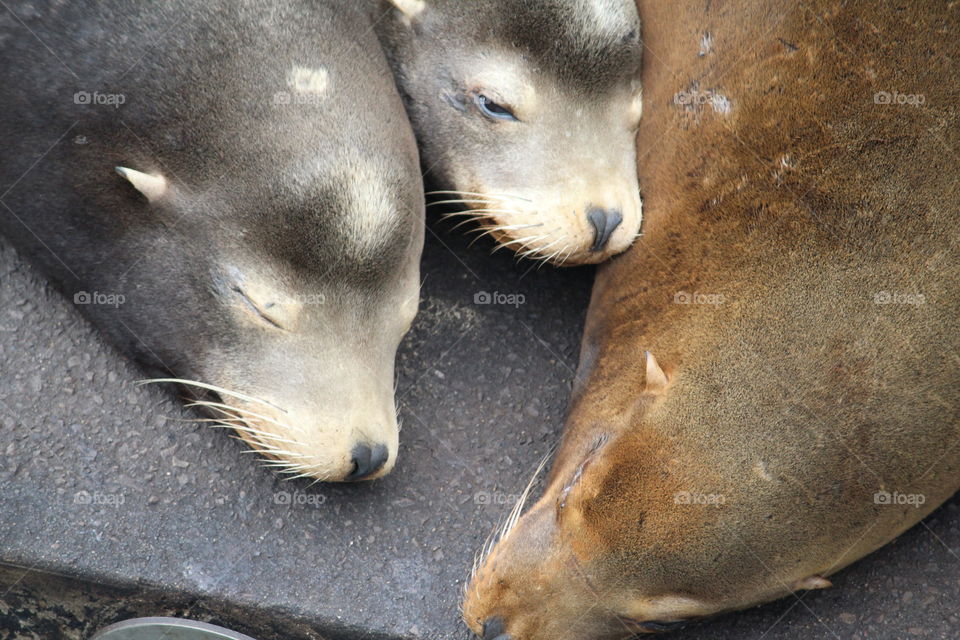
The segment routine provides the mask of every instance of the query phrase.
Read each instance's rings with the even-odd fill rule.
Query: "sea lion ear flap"
[[[824,577],[817,575],[812,575],[798,581],[791,587],[791,591],[806,590],[824,589],[832,586],[832,582]]]
[[[389,0],[390,3],[398,10],[402,13],[408,22],[418,17],[424,10],[427,4],[425,0]]]
[[[118,174],[130,182],[150,203],[154,203],[165,195],[169,189],[169,184],[165,177],[161,175],[148,174],[124,167],[114,167]]]
[[[650,351],[645,351],[646,367],[645,385],[644,390],[649,393],[658,394],[662,393],[667,387],[669,380]]]

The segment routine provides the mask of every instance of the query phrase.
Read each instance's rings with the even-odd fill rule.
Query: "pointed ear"
[[[407,21],[410,21],[418,17],[426,7],[426,0],[388,0],[392,5],[403,14]]]
[[[167,180],[161,175],[148,174],[124,167],[115,167],[116,172],[127,180],[143,195],[152,203],[163,197],[168,192],[169,184]]]
[[[646,363],[645,391],[649,393],[658,394],[663,392],[666,388],[669,382],[667,377],[659,365],[650,351],[645,351]]]
[[[832,582],[822,576],[814,575],[797,581],[792,587],[792,591],[805,590],[824,589],[832,586]]]

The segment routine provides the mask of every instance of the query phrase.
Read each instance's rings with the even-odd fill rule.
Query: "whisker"
[[[478,203],[489,204],[490,202],[489,200],[481,199],[452,199],[448,200],[435,201],[426,203],[426,206],[431,206],[444,204],[465,203]]]
[[[480,551],[479,555],[475,557],[471,578],[475,577],[476,573],[499,542],[503,541],[513,530],[518,523],[523,510],[537,480],[544,468],[555,452],[556,447],[552,446],[543,457],[528,481],[526,486],[504,523],[497,526],[487,537]]]
[[[518,255],[521,258],[528,258],[533,255],[538,254],[543,254],[546,250],[555,245],[561,241],[561,239],[558,239],[542,247],[536,248],[532,248]]]
[[[207,383],[177,378],[157,378],[137,381],[135,384],[140,385],[155,383],[172,383],[196,387],[204,389],[236,398],[245,401],[269,406],[282,412],[287,414],[287,411],[276,405],[264,400]]]
[[[443,214],[444,218],[453,216],[472,215],[476,215],[482,213],[500,213],[512,215],[522,215],[522,213],[515,210],[503,209],[477,208],[475,209],[469,209],[462,211]]]
[[[530,236],[516,239],[506,242],[499,243],[492,253],[494,253],[499,250],[518,243],[523,244],[538,241],[549,237],[549,234],[545,234],[538,236]]]
[[[202,401],[198,400],[184,405],[187,407],[208,407],[219,410],[228,415],[244,414],[270,423],[281,428],[301,433],[303,433],[302,430],[280,422],[267,416],[242,408],[210,401]]]
[[[487,193],[483,193],[467,191],[447,190],[439,190],[435,191],[426,192],[425,195],[439,195],[443,194],[464,195],[468,195],[500,199],[509,199],[527,202],[532,202],[532,200],[515,195],[509,194],[500,194],[491,192]]]
[[[284,438],[244,425],[232,423],[218,423],[220,424],[211,425],[215,428],[228,428],[249,433],[256,436],[258,439],[263,438],[277,442],[295,445],[300,444],[295,441]]]
[[[450,230],[454,231],[465,225],[476,222],[485,218],[486,216],[478,215],[476,216],[468,217],[454,225]]]

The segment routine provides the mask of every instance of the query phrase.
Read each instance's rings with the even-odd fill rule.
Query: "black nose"
[[[595,232],[594,243],[590,250],[595,252],[602,250],[606,245],[615,229],[620,225],[623,219],[620,211],[595,208],[590,208],[587,214],[587,217]]]
[[[502,618],[496,617],[489,618],[483,625],[482,634],[482,640],[510,640],[510,636],[505,633],[505,625]]]
[[[372,475],[381,469],[386,462],[389,456],[388,448],[382,444],[377,444],[372,447],[365,444],[357,444],[352,451],[352,460],[354,465],[354,469],[346,479],[349,481],[361,480]]]

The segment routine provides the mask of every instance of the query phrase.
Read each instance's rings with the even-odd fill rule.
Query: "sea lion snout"
[[[596,252],[602,250],[608,243],[613,232],[623,222],[623,216],[618,210],[614,210],[595,208],[589,208],[587,215],[588,220],[595,232],[595,239],[591,251]]]
[[[491,617],[484,622],[482,628],[482,640],[511,640],[511,638],[508,634],[504,633],[504,623],[502,618],[498,617]]]
[[[268,459],[267,465],[288,476],[315,478],[330,482],[353,482],[377,479],[388,474],[396,463],[399,440],[399,429],[392,407],[392,396],[388,396],[380,403],[386,406],[381,412],[371,408],[342,405],[333,411],[324,411],[310,404],[298,410],[288,410],[265,400],[241,401],[224,397],[224,403],[198,401],[196,405],[209,409],[223,425],[234,429],[245,442]],[[332,399],[324,399],[324,404],[334,404]]]
[[[358,444],[352,450],[352,457],[353,471],[347,476],[346,480],[351,481],[363,480],[368,478],[381,470],[386,463],[389,457],[389,450],[386,444],[376,444],[372,446],[365,444]]]

